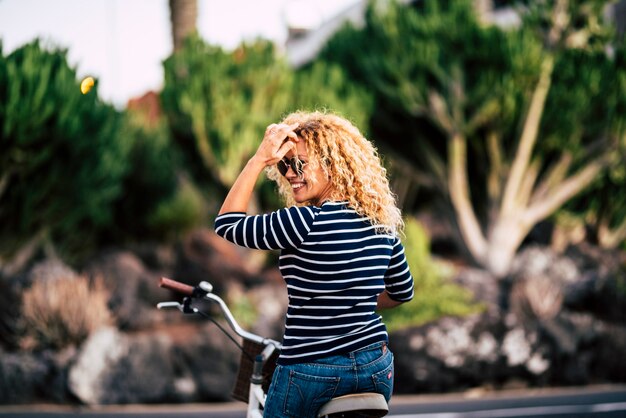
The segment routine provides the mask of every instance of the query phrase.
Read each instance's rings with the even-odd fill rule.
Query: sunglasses
[[[281,175],[285,176],[290,168],[299,176],[303,176],[303,167],[307,164],[305,161],[301,160],[296,157],[288,158],[285,157],[277,163],[277,169]]]

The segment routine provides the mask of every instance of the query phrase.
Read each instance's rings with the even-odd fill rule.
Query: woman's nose
[[[287,168],[287,172],[285,173],[285,177],[289,178],[298,177],[298,173],[296,173],[293,169],[291,165],[288,165]]]

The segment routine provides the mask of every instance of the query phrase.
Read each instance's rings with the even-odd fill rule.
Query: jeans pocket
[[[285,403],[285,413],[291,417],[298,418],[302,418],[315,417],[317,412],[321,406],[333,398],[340,381],[340,377],[324,377],[309,375],[291,370],[290,374]]]
[[[393,390],[394,369],[393,358],[388,366],[382,370],[371,375],[374,387],[376,392],[382,394],[389,403]]]

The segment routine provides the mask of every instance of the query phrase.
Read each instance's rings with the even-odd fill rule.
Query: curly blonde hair
[[[300,123],[294,132],[305,142],[309,159],[308,164],[321,165],[324,173],[332,179],[332,200],[345,201],[361,215],[370,219],[373,225],[377,226],[379,231],[396,235],[400,233],[404,225],[400,211],[396,204],[396,199],[390,188],[386,170],[383,166],[376,149],[351,122],[336,114],[323,111],[308,112],[298,111],[285,116],[282,123],[287,124]],[[267,176],[278,184],[279,192],[288,206],[296,204],[290,184],[278,171],[275,166],[267,167]]]

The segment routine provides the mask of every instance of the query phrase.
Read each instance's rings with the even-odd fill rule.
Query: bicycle
[[[255,334],[244,329],[239,325],[229,308],[222,298],[213,293],[213,286],[205,281],[200,282],[196,287],[164,277],[160,281],[159,286],[181,294],[185,296],[182,303],[175,301],[162,302],[157,304],[158,309],[175,308],[186,314],[196,314],[212,320],[210,316],[192,305],[194,300],[206,300],[217,304],[232,331],[242,338],[243,344],[239,344],[231,334],[218,323],[214,321],[218,326],[242,351],[239,371],[234,392],[235,398],[248,403],[246,418],[262,418],[267,389],[273,372],[273,363],[282,347],[280,342]],[[317,418],[330,418],[349,417],[376,418],[385,416],[388,412],[388,405],[384,396],[377,393],[353,393],[332,399],[321,407],[317,414]]]

